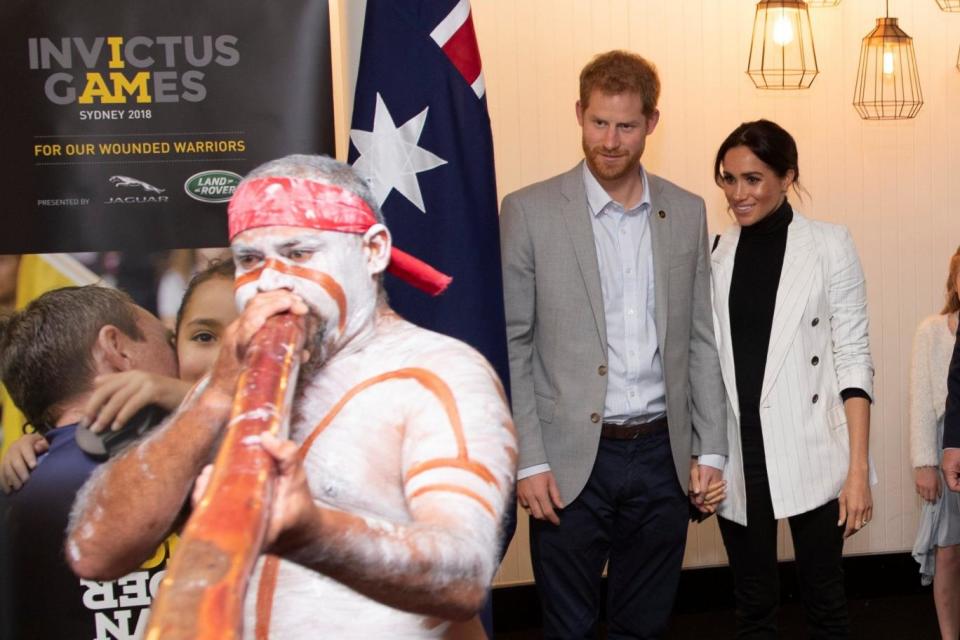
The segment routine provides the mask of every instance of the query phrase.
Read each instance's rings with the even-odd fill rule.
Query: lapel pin
[[[666,216],[666,212],[662,210],[659,210],[658,213],[659,218],[664,219],[665,219]]]

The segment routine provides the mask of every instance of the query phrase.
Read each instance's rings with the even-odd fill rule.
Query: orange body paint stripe
[[[495,512],[489,502],[481,496],[470,490],[457,485],[447,484],[436,484],[422,487],[409,496],[411,500],[426,493],[436,491],[441,491],[455,493],[471,498],[478,502],[492,517],[496,518]]]
[[[405,483],[410,481],[414,477],[422,473],[439,468],[457,468],[475,474],[488,483],[493,485],[499,487],[499,483],[490,471],[485,465],[469,459],[449,458],[438,458],[425,461],[414,465],[407,473],[405,479]]]
[[[338,328],[342,332],[345,326],[347,313],[345,293],[342,288],[332,277],[325,273],[311,269],[287,264],[276,259],[272,258],[266,260],[262,266],[236,277],[234,285],[234,290],[259,279],[263,271],[268,268],[281,273],[301,278],[315,283],[325,290],[333,299],[338,306],[339,316]]]
[[[255,636],[256,640],[269,640],[269,632],[272,613],[273,599],[277,583],[279,568],[279,557],[272,555],[266,555],[258,586],[256,613]]]
[[[460,416],[452,391],[442,379],[431,371],[420,368],[406,368],[384,373],[361,382],[346,392],[340,400],[317,425],[301,446],[299,453],[301,459],[305,458],[314,441],[339,413],[348,402],[364,390],[386,381],[404,379],[411,379],[418,382],[435,396],[446,413],[457,444],[457,459],[468,460],[468,453]]]
[[[407,368],[384,373],[359,383],[349,390],[344,395],[318,424],[301,445],[298,454],[301,460],[305,458],[315,440],[350,400],[363,391],[381,383],[392,380],[412,379],[419,383],[436,397],[447,415],[457,443],[457,459],[437,459],[418,464],[407,473],[407,479],[430,469],[444,466],[461,468],[476,474],[488,482],[498,485],[496,479],[484,465],[469,460],[461,419],[452,391],[442,379],[431,371],[420,368]],[[272,604],[278,576],[279,558],[270,555],[265,562],[258,589],[256,635],[257,640],[264,640],[268,638]],[[483,497],[463,487],[447,484],[436,484],[422,487],[411,495],[410,500],[430,491],[446,491],[461,494],[476,500],[492,517],[496,518],[494,509]],[[256,279],[263,267],[237,278],[236,288]],[[272,266],[269,260],[265,266]]]

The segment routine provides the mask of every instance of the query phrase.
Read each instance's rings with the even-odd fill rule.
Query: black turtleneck
[[[785,198],[783,203],[773,212],[755,224],[742,228],[736,251],[729,295],[730,325],[737,388],[741,417],[741,432],[745,473],[749,477],[761,472],[765,478],[765,470],[762,435],[760,428],[759,404],[778,287],[785,254],[788,228],[793,218],[793,210]]]

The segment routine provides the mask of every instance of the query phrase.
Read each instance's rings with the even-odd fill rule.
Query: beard
[[[622,149],[607,152],[602,146],[589,147],[585,141],[582,146],[587,164],[594,176],[600,180],[614,181],[622,178],[636,171],[640,164],[641,150],[634,154]],[[612,163],[608,161],[610,157],[616,157],[616,162]]]
[[[295,391],[295,398],[301,397],[302,393],[324,365],[328,355],[324,341],[326,337],[326,321],[317,315],[311,312],[308,317],[308,336],[303,349],[310,353],[309,359],[300,365]]]

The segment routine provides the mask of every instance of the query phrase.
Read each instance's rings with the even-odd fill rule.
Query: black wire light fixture
[[[747,73],[757,88],[766,89],[808,89],[818,73],[818,69],[807,3],[801,0],[762,0],[757,2]]]
[[[875,28],[863,38],[853,104],[861,118],[871,120],[909,119],[917,115],[923,103],[918,71],[912,38],[899,27],[897,18],[889,18],[889,0],[886,0],[886,16],[877,19]]]
[[[941,10],[948,12],[960,12],[960,0],[936,0],[938,5]]]

